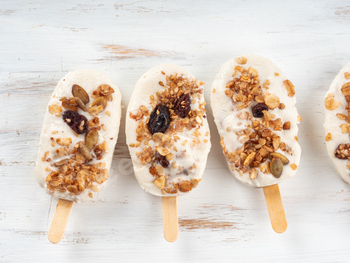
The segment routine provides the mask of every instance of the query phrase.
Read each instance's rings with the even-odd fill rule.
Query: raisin
[[[63,119],[66,124],[77,133],[79,134],[83,134],[87,132],[88,126],[88,121],[86,117],[78,113],[71,110],[68,110],[63,113]]]
[[[264,110],[268,111],[269,110],[268,106],[263,103],[259,103],[255,105],[252,109],[253,116],[256,118],[262,118],[264,116],[263,112]]]
[[[174,111],[179,117],[184,118],[186,117],[188,113],[191,109],[191,105],[190,107],[191,102],[190,98],[190,94],[188,93],[189,94],[184,94],[177,100],[175,104]]]
[[[170,113],[168,108],[164,105],[158,105],[153,111],[150,116],[150,118],[148,124],[148,128],[151,133],[151,134],[158,133],[164,133],[168,128],[170,124]]]
[[[169,161],[165,158],[167,157],[163,156],[157,152],[156,151],[156,156],[155,160],[159,162],[159,163],[162,167],[167,168],[169,165]]]
[[[350,144],[339,144],[334,153],[336,158],[341,159],[348,159],[350,156]]]

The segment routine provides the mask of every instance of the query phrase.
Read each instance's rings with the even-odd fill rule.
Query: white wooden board
[[[350,187],[339,178],[326,154],[323,126],[324,116],[323,101],[324,95],[336,74],[350,59],[350,5],[348,1],[184,1],[71,1],[1,1],[0,10],[0,254],[0,262],[254,262],[348,262],[350,255]],[[178,198],[180,232],[178,241],[171,244],[163,240],[161,199],[146,193],[139,186],[132,172],[130,159],[125,142],[125,108],[118,142],[115,152],[109,187],[100,193],[96,201],[75,205],[68,224],[65,237],[59,244],[53,245],[48,241],[47,234],[57,201],[50,198],[38,185],[33,177],[40,132],[47,103],[58,80],[70,71],[81,68],[91,68],[103,71],[119,86],[123,96],[123,105],[127,106],[135,83],[144,72],[157,64],[169,62],[178,64],[193,72],[198,79],[206,82],[205,96],[208,102],[210,88],[216,74],[225,61],[245,53],[260,54],[273,60],[284,72],[296,87],[299,114],[305,119],[300,125],[299,137],[303,152],[300,167],[295,177],[281,184],[280,188],[288,222],[288,229],[283,235],[275,234],[271,228],[262,189],[248,188],[238,183],[228,172],[209,106],[208,111],[213,145],[203,180],[191,194]]]

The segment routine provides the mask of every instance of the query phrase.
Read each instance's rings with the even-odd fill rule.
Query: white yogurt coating
[[[166,193],[162,194],[161,189],[157,188],[154,182],[155,178],[149,171],[150,164],[146,165],[142,165],[135,153],[142,151],[145,146],[143,142],[139,147],[130,147],[130,144],[136,143],[136,131],[138,122],[130,117],[129,112],[136,114],[141,105],[145,105],[150,113],[154,110],[150,103],[150,94],[155,95],[157,91],[160,91],[165,88],[159,85],[160,80],[166,84],[166,77],[176,73],[190,79],[195,79],[191,72],[175,64],[163,64],[153,68],[144,74],[139,80],[136,85],[128,106],[126,117],[126,138],[133,164],[135,176],[142,188],[147,192],[157,196],[177,196],[189,193],[179,191],[175,194]],[[175,134],[181,138],[173,145],[177,147],[177,152],[170,150],[175,154],[175,158],[171,161],[168,167],[164,169],[166,174],[170,175],[170,180],[175,183],[179,182],[181,178],[185,180],[196,179],[200,179],[205,169],[208,154],[211,147],[209,126],[206,118],[203,118],[203,126],[200,126],[200,139],[201,143],[197,144],[192,148],[189,142],[195,138],[192,134],[195,129],[187,130],[186,127],[182,133]],[[188,175],[175,175],[180,172],[170,166],[173,161],[187,169],[195,163],[198,167],[190,171]],[[204,97],[202,93],[200,100],[196,99],[196,103],[191,105],[191,109],[197,109],[199,104],[204,102]],[[177,158],[176,153],[180,153],[182,150],[186,150],[185,158]],[[149,146],[155,147],[155,142],[151,139]],[[189,141],[184,147],[182,144],[185,139]],[[209,141],[206,143],[202,142],[205,139]],[[162,70],[166,74],[162,75]]]
[[[342,87],[345,83],[350,82],[350,79],[345,79],[344,73],[346,72],[350,73],[350,61],[339,73],[335,78],[332,83],[329,90],[326,94],[325,98],[330,94],[334,94],[334,100],[341,103],[336,109],[332,110],[325,109],[325,121],[324,125],[325,133],[328,134],[328,133],[332,134],[332,139],[326,142],[327,150],[328,154],[334,165],[338,173],[344,181],[350,184],[350,170],[346,166],[348,160],[342,160],[335,157],[334,152],[339,144],[346,144],[350,143],[349,134],[343,134],[340,125],[345,124],[347,121],[339,119],[336,115],[338,113],[344,114],[345,116],[348,114],[348,110],[345,108],[347,104],[345,97],[341,90]]]
[[[110,170],[115,145],[117,141],[119,129],[121,113],[121,95],[118,88],[106,74],[96,70],[82,69],[69,73],[60,80],[53,93],[48,105],[61,105],[60,97],[72,97],[72,85],[76,84],[82,87],[88,94],[90,98],[90,102],[86,106],[87,109],[93,101],[91,97],[92,91],[102,84],[108,84],[114,89],[113,100],[108,102],[106,109],[96,116],[100,118],[100,124],[104,124],[107,128],[106,131],[100,130],[99,133],[98,145],[106,140],[109,150],[103,154],[103,158],[99,160],[94,159],[87,164],[95,164],[101,162],[106,163],[106,169]],[[50,138],[72,138],[71,148],[80,141],[84,142],[85,134],[80,134],[78,138],[73,131],[64,121],[62,117],[58,117],[50,113],[47,107],[40,139],[39,151],[36,166],[35,176],[41,187],[45,188],[47,193],[51,195],[47,188],[46,178],[50,173],[50,171],[45,171],[46,166],[52,169],[58,169],[50,166],[50,162],[42,161],[45,152],[49,151],[48,158],[52,159],[51,163],[56,162],[71,156],[69,155],[61,158],[57,157],[55,150],[61,146],[57,144],[52,148]],[[56,191],[52,194],[53,197],[78,202],[91,199],[89,193],[97,194],[90,189],[86,189],[78,195],[72,195],[67,191],[63,193]],[[78,113],[85,116],[89,121],[94,118],[90,114],[79,109]],[[108,179],[102,184],[93,183],[100,190],[106,186]],[[106,115],[106,111],[110,111],[110,116]],[[59,131],[55,134],[52,134],[52,131]],[[62,107],[63,113],[66,110]],[[91,153],[94,155],[93,150]]]
[[[257,102],[252,102],[250,106],[239,111],[236,110],[230,97],[225,96],[226,84],[233,79],[232,75],[234,71],[235,66],[239,65],[247,69],[250,67],[255,68],[258,72],[263,93],[267,91],[279,97],[281,103],[285,103],[285,107],[282,111],[277,108],[273,110],[269,109],[269,113],[276,115],[276,119],[281,117],[282,123],[289,121],[291,122],[290,130],[272,131],[281,137],[281,141],[291,147],[294,155],[290,155],[278,149],[276,152],[283,154],[290,160],[289,164],[283,166],[283,172],[279,179],[270,174],[265,174],[257,167],[257,176],[253,180],[249,178],[249,172],[241,174],[235,169],[232,171],[228,162],[229,169],[234,177],[243,184],[254,187],[263,187],[279,183],[295,175],[296,171],[289,166],[294,163],[298,166],[300,161],[301,149],[295,137],[297,136],[298,130],[297,124],[299,123],[297,110],[295,106],[296,102],[295,96],[289,97],[287,91],[283,85],[283,81],[287,79],[281,70],[270,60],[257,55],[243,55],[247,60],[246,64],[238,64],[234,58],[225,63],[217,75],[212,86],[211,99],[211,105],[217,128],[221,138],[224,137],[224,143],[228,152],[239,149],[244,144],[238,141],[238,136],[234,133],[243,129],[247,124],[252,122],[248,120],[242,120],[237,117],[237,113],[247,111],[252,115],[252,108]],[[264,89],[262,85],[266,80],[270,80],[269,90]],[[240,76],[239,71],[235,78]],[[243,123],[239,127],[237,123]],[[225,130],[228,126],[230,131]],[[275,76],[276,72],[280,76]]]

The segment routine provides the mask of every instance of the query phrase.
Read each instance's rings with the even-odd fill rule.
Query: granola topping
[[[204,140],[204,136],[209,136],[208,126],[205,117],[206,112],[202,86],[204,83],[195,79],[179,73],[164,74],[156,82],[158,87],[154,92],[149,94],[149,104],[137,104],[139,105],[137,110],[128,111],[129,122],[136,127],[136,137],[128,139],[130,150],[135,149],[136,162],[147,167],[147,171],[154,178],[153,183],[156,188],[162,191],[147,190],[158,195],[177,195],[187,192],[196,187],[199,181],[200,170],[195,161],[197,152],[202,152],[199,154],[206,154],[210,145],[208,138]],[[144,178],[138,177],[139,175],[135,173],[142,187]],[[206,161],[206,158],[201,158],[198,162]],[[199,150],[203,147],[203,151]]]
[[[111,153],[107,144],[114,146],[116,139],[108,137],[108,144],[104,138],[106,132],[109,132],[110,126],[114,127],[119,125],[119,119],[115,118],[120,116],[119,112],[115,111],[120,105],[120,100],[113,101],[114,89],[108,85],[96,85],[94,90],[85,90],[81,84],[74,84],[68,88],[68,83],[81,82],[81,78],[85,78],[84,82],[89,87],[89,83],[94,83],[97,81],[110,81],[108,77],[100,72],[92,70],[79,70],[69,73],[65,78],[68,81],[62,80],[56,88],[49,104],[49,113],[51,114],[46,116],[41,141],[41,147],[40,152],[49,145],[50,147],[40,159],[44,164],[38,161],[36,174],[39,182],[49,193],[56,197],[79,202],[93,196],[91,192],[98,192],[109,176],[108,170],[106,164],[110,166]],[[107,109],[110,102],[110,110],[114,112],[113,119],[109,117],[111,124],[106,125],[100,122],[106,120],[107,116],[99,115],[90,116],[87,110],[97,106],[102,106],[103,110]],[[48,142],[44,134],[50,133]],[[97,97],[92,97],[93,94],[97,94]],[[108,110],[108,116],[112,116]],[[48,120],[47,116],[51,116]]]
[[[299,162],[300,154],[300,148],[294,138],[297,133],[298,114],[294,106],[295,102],[295,92],[294,85],[281,73],[276,71],[276,67],[268,60],[258,56],[249,55],[245,64],[241,64],[235,59],[236,64],[231,60],[225,64],[214,82],[213,87],[217,92],[211,94],[211,98],[214,117],[221,137],[220,143],[232,174],[240,181],[249,185],[258,187],[270,185],[293,175],[292,168],[286,165],[291,161]]]

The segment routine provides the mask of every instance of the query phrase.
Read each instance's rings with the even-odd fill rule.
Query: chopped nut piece
[[[98,184],[102,184],[103,183],[108,179],[109,175],[108,170],[106,169],[99,169],[96,175],[95,174],[95,179]]]
[[[344,76],[346,79],[350,79],[350,73],[348,72],[346,72],[345,71]]]
[[[107,116],[111,116],[111,113],[108,111],[105,112]]]
[[[283,130],[289,130],[290,128],[290,121],[286,122],[283,124]]]
[[[100,121],[98,117],[95,117],[88,122],[89,127],[95,127],[99,125],[100,123]]]
[[[59,157],[63,157],[69,155],[69,148],[65,147],[61,147],[57,149],[56,152]]]
[[[249,176],[250,179],[253,180],[256,178],[257,174],[257,170],[256,169],[252,169]]]
[[[296,170],[297,169],[297,165],[294,163],[289,166],[294,170]]]
[[[243,165],[246,166],[251,165],[249,164],[253,161],[256,154],[257,153],[253,152],[248,156],[247,157],[244,161]]]
[[[343,114],[339,113],[337,113],[336,116],[341,120],[345,120],[347,116]]]
[[[61,107],[57,105],[49,105],[48,108],[49,106],[49,110],[50,114],[54,115],[58,117],[60,117],[62,112],[63,111]]]
[[[347,123],[340,125],[340,126],[342,130],[342,132],[343,134],[350,133],[350,124],[348,123]]]
[[[349,96],[350,94],[350,82],[348,82],[344,84],[343,85],[341,89],[342,93],[346,96]]]
[[[274,109],[278,107],[280,103],[279,99],[276,95],[268,93],[269,94],[264,95],[264,99],[265,103],[270,109]]]
[[[75,112],[79,111],[78,110],[78,105],[74,99],[67,99],[62,101],[62,106],[67,110],[71,110]]]
[[[341,103],[336,101],[333,94],[328,94],[328,95],[325,100],[325,105],[326,109],[330,110],[334,110],[334,109],[338,108],[338,107]]]
[[[235,61],[239,64],[246,64],[247,62],[247,58],[246,58],[242,56],[243,57],[239,57],[235,58]]]
[[[331,133],[327,133],[326,137],[325,138],[326,141],[328,141],[332,140],[332,134]]]
[[[159,178],[154,181],[154,185],[155,184],[157,188],[162,189],[165,187],[165,178],[164,176],[160,176]]]
[[[189,181],[185,180],[183,181],[182,181],[177,184],[179,188],[179,191],[183,192],[187,192],[191,190],[192,190],[192,183]]]
[[[283,110],[285,108],[285,104],[284,103],[280,103],[278,108],[281,110]]]
[[[56,143],[57,143],[62,146],[68,146],[72,143],[72,139],[70,138],[58,138],[56,139]]]
[[[288,96],[293,97],[295,94],[295,87],[292,83],[291,81],[287,80],[286,79],[283,83],[283,84],[287,91],[288,92]]]

